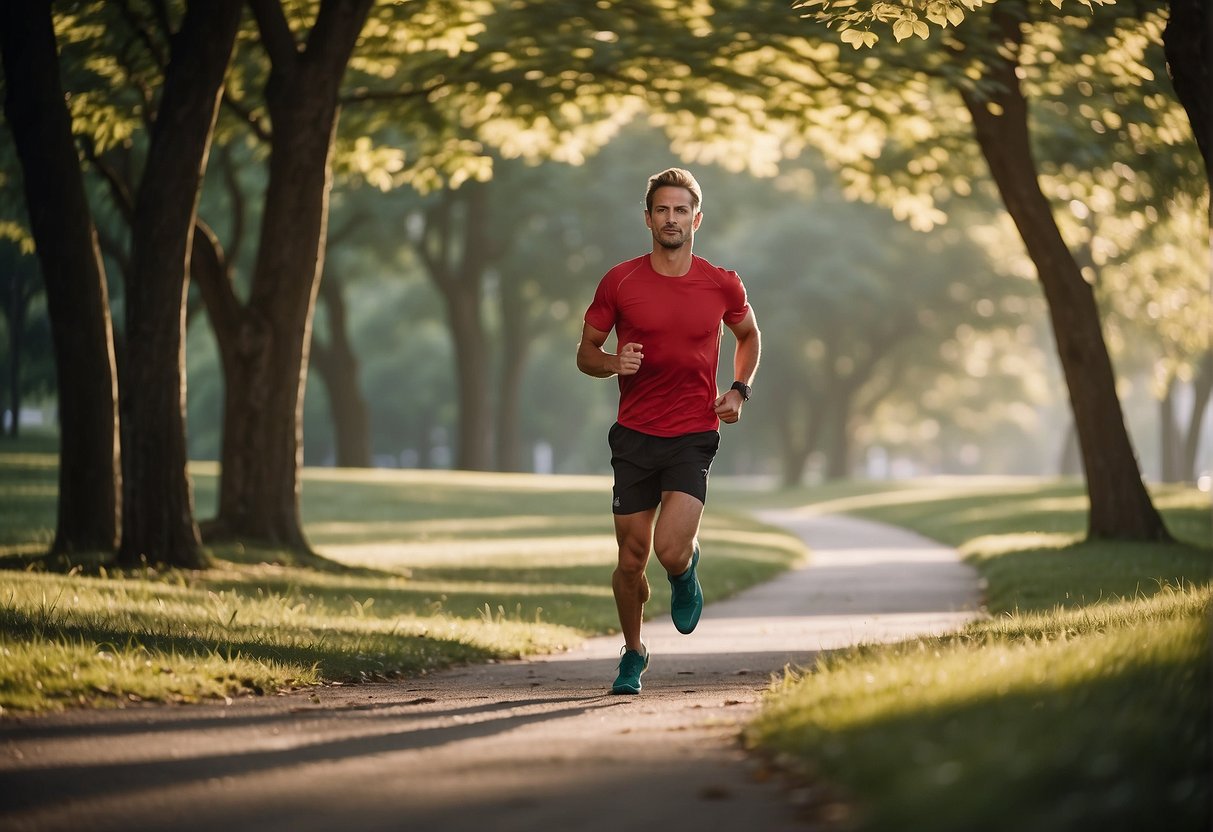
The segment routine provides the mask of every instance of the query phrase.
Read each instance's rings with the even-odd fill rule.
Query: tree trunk
[[[447,310],[454,342],[459,410],[456,440],[456,468],[463,470],[492,470],[493,423],[487,343],[481,311],[480,281],[472,282],[461,282],[448,297]]]
[[[1058,470],[1059,475],[1065,477],[1077,477],[1082,475],[1082,460],[1078,440],[1077,431],[1072,422],[1067,427],[1063,437],[1063,443],[1059,453]]]
[[[150,562],[185,568],[203,568],[207,563],[194,518],[192,486],[188,473],[185,422],[185,307],[191,246],[201,183],[223,85],[243,6],[242,0],[191,1],[179,31],[172,37],[172,53],[156,118],[150,132],[148,155],[135,200],[130,277],[125,301],[127,314],[123,390],[128,405],[125,455],[123,531],[119,562],[128,565]]]
[[[32,269],[24,268],[25,258],[15,257],[4,265],[11,270],[4,277],[5,298],[3,303],[9,338],[9,349],[7,373],[7,383],[5,389],[7,402],[0,401],[0,420],[7,409],[11,414],[11,421],[6,430],[0,423],[0,435],[6,434],[13,439],[19,437],[22,393],[21,369],[29,305],[33,295],[31,287],[36,277]]]
[[[1169,72],[1177,97],[1187,113],[1201,154],[1204,160],[1207,179],[1213,191],[1213,60],[1213,14],[1210,10],[1209,0],[1171,0],[1169,18],[1163,34],[1163,44]]]
[[[532,328],[527,319],[527,307],[520,291],[520,281],[503,278],[500,287],[501,331],[501,362],[497,401],[496,437],[497,441],[497,470],[515,472],[532,469],[524,458],[521,437],[521,384],[524,376]]]
[[[831,397],[826,408],[829,440],[826,444],[826,463],[825,480],[830,481],[844,480],[851,476],[852,452],[851,435],[849,429],[853,391],[848,389],[844,394]]]
[[[812,406],[812,393],[797,395],[793,382],[770,385],[771,409],[775,416],[781,444],[780,481],[782,488],[794,488],[803,484],[809,457],[818,448],[822,421],[818,410]]]
[[[58,518],[52,552],[111,551],[119,544],[121,477],[114,347],[105,276],[61,84],[50,0],[0,3],[0,44],[5,76],[5,114],[23,170],[25,200],[45,284],[57,370],[60,437]]]
[[[1162,397],[1159,401],[1160,482],[1172,483],[1182,481],[1180,456],[1181,446],[1180,434],[1176,420],[1175,396],[1178,379],[1172,376]]]
[[[444,298],[455,353],[458,409],[456,468],[463,470],[491,470],[493,459],[493,412],[491,404],[488,341],[482,314],[482,300],[485,271],[493,256],[491,241],[487,235],[488,195],[486,187],[478,183],[468,183],[458,192],[447,190],[439,203],[427,211],[425,236],[417,248],[431,279]],[[454,214],[458,195],[462,195],[465,213],[461,227],[457,227]]]
[[[371,467],[371,456],[368,407],[359,385],[358,364],[350,343],[346,326],[346,311],[340,283],[330,278],[321,281],[320,296],[327,308],[328,334],[327,342],[322,342],[313,335],[311,360],[325,386],[334,430],[336,465],[340,467]]]
[[[271,65],[265,96],[273,131],[268,185],[248,303],[236,313],[234,304],[223,303],[230,317],[216,324],[216,331],[232,341],[223,349],[226,387],[219,512],[207,533],[304,551],[310,550],[301,523],[302,414],[314,309],[324,259],[333,141],[339,116],[338,87],[373,0],[323,0],[304,49],[300,49],[279,4],[273,0],[250,0]]]
[[[1017,59],[989,60],[986,77],[995,83],[988,100],[968,88],[960,91],[973,119],[976,137],[1007,208],[1036,267],[1046,299],[1078,433],[1090,505],[1088,537],[1140,540],[1170,540],[1169,534],[1144,485],[1125,424],[1091,285],[1086,283],[1055,222],[1049,203],[1039,187],[1029,139],[1027,106],[1016,76]],[[1011,52],[1016,52],[1023,37],[1011,12],[998,5],[992,12]],[[997,105],[998,113],[992,111],[988,104]]]
[[[1197,374],[1193,381],[1193,403],[1181,451],[1183,479],[1193,483],[1197,477],[1197,455],[1199,450],[1206,412],[1213,392],[1213,350],[1205,354],[1200,363]]]

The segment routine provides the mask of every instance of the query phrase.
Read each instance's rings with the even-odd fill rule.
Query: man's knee
[[[649,555],[649,545],[648,541],[631,538],[625,538],[619,542],[618,571],[623,574],[630,577],[644,573]]]

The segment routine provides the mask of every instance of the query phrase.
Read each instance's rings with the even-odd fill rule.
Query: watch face
[[[731,389],[734,389],[741,393],[743,400],[748,401],[751,395],[751,387],[739,381],[738,381],[733,384]]]

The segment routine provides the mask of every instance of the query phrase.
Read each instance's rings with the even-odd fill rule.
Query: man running
[[[576,364],[583,373],[600,378],[618,375],[620,392],[617,421],[608,433],[614,473],[613,510],[619,557],[611,580],[624,642],[613,693],[638,695],[650,655],[640,636],[644,605],[651,595],[644,569],[652,549],[672,585],[671,615],[678,632],[690,634],[699,621],[704,599],[697,575],[700,553],[697,535],[706,498],[708,473],[719,446],[719,422],[738,422],[760,359],[760,332],[739,276],[692,254],[693,237],[702,220],[702,191],[690,172],[673,167],[649,178],[644,217],[653,239],[651,252],[613,267],[603,278],[587,311]],[[723,322],[736,338],[733,385],[721,395],[715,386]],[[602,348],[612,328],[617,333],[618,353],[608,353]]]

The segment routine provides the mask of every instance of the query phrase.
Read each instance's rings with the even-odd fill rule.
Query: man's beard
[[[680,227],[679,229],[671,229],[671,231],[678,230],[678,235],[676,238],[667,236],[664,231],[654,232],[654,240],[661,246],[666,249],[673,250],[679,249],[689,241],[690,237],[689,233],[683,232]]]

